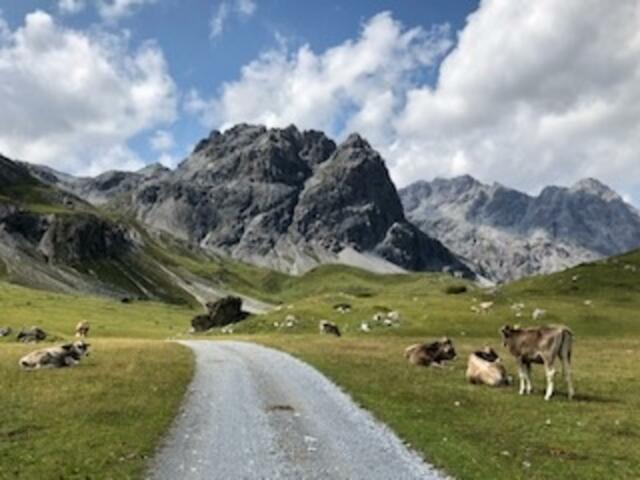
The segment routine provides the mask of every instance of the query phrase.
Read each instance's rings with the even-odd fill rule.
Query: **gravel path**
[[[391,431],[354,403],[332,383],[310,366],[282,352],[249,343],[226,341],[182,341],[196,352],[196,372],[183,410],[153,462],[148,477],[155,480],[198,479],[324,479],[365,479],[369,480],[440,479],[445,478],[407,449]]]

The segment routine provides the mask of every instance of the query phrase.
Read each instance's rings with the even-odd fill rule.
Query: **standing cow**
[[[531,328],[518,328],[507,325],[502,327],[500,331],[504,345],[516,359],[519,367],[520,387],[519,391],[520,395],[532,393],[532,385],[530,377],[531,363],[544,364],[547,384],[544,400],[549,400],[553,394],[554,386],[553,380],[555,373],[555,361],[557,357],[561,360],[568,389],[568,398],[572,399],[574,395],[574,390],[571,378],[571,359],[573,335],[570,329],[564,326],[546,326]]]
[[[88,321],[80,321],[76,326],[75,335],[77,337],[85,338],[89,335],[90,325]]]

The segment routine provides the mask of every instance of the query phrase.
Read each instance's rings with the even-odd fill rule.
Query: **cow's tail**
[[[574,397],[575,391],[573,386],[571,370],[572,345],[573,341],[573,334],[571,330],[567,328],[563,328],[562,333],[560,354],[563,371],[563,375],[567,384],[569,401]]]
[[[573,332],[568,328],[564,328],[562,331],[560,350],[560,355],[564,370],[566,362],[566,366],[570,366],[571,362],[572,354]]]

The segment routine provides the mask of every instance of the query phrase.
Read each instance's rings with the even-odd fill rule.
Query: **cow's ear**
[[[73,344],[65,344],[60,347],[64,350],[67,351],[68,351],[72,349],[73,348]]]

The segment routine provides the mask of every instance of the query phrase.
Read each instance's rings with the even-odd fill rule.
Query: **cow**
[[[540,319],[547,314],[546,310],[538,308],[536,308],[532,313],[532,318],[535,322],[536,321]]]
[[[341,333],[338,326],[334,323],[326,320],[322,320],[321,322],[320,320],[319,327],[320,333],[325,334],[331,334],[340,337]]]
[[[500,330],[504,345],[517,360],[519,370],[520,386],[519,391],[520,395],[531,394],[532,386],[530,377],[531,363],[544,364],[547,384],[544,398],[548,401],[553,394],[554,386],[553,380],[555,373],[555,358],[560,358],[568,388],[568,398],[572,399],[574,395],[574,390],[571,377],[571,359],[573,339],[574,335],[568,327],[560,325],[554,325],[530,328],[522,328],[505,325]]]
[[[0,327],[0,337],[3,337],[11,335],[12,331],[12,328],[10,327]]]
[[[87,338],[90,328],[90,325],[88,321],[80,321],[76,326],[75,335],[77,337]]]
[[[489,313],[495,302],[489,301],[485,302],[481,302],[478,306],[479,306],[479,312],[485,314]]]
[[[90,345],[81,340],[59,346],[42,349],[29,353],[20,359],[19,364],[23,369],[56,368],[62,368],[72,366],[78,363],[82,356],[88,355],[88,349]]]
[[[449,338],[445,337],[440,340],[435,342],[422,344],[415,344],[405,348],[404,355],[411,365],[425,366],[435,366],[442,367],[445,361],[452,360],[456,358],[456,352],[452,342]]]
[[[47,335],[43,330],[38,327],[33,326],[29,329],[22,328],[16,337],[19,342],[25,343],[29,343],[42,341],[46,339]]]
[[[506,385],[510,385],[510,380],[498,354],[491,347],[485,347],[484,349],[474,352],[469,356],[466,374],[466,380],[473,384],[485,384],[494,387]]]

